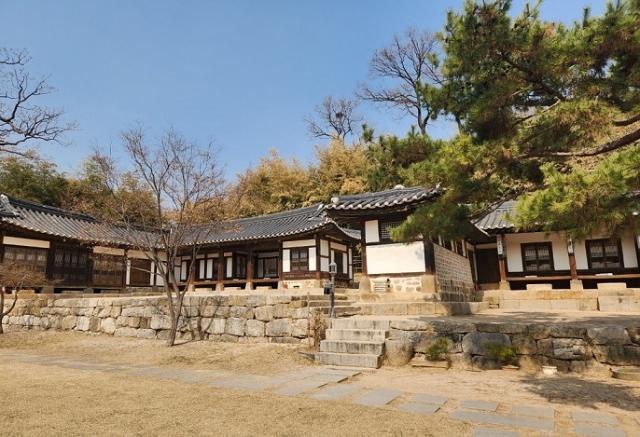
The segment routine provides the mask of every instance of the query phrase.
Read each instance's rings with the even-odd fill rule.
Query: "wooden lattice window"
[[[297,248],[295,249],[291,249],[290,255],[291,265],[291,271],[309,271],[309,252],[308,248]]]
[[[545,271],[553,271],[553,265],[552,248],[551,243],[532,243],[530,244],[522,244],[522,255],[524,271],[528,272]]]
[[[621,253],[620,242],[616,240],[605,239],[591,240],[586,241],[589,269],[603,269],[622,268],[623,265]]]

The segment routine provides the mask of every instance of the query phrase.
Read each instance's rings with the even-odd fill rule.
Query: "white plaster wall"
[[[312,246],[315,247],[316,243],[314,239],[305,239],[307,240],[303,240],[287,241],[283,242],[283,248],[304,247],[308,246]]]
[[[5,236],[3,239],[3,244],[7,245],[22,246],[27,247],[46,248],[46,249],[50,248],[50,242],[48,241],[32,239],[14,237],[10,236]]]
[[[309,257],[308,261],[309,265],[308,271],[316,271],[316,248],[314,247],[310,247],[309,250]]]
[[[376,243],[380,241],[378,220],[373,220],[371,221],[365,221],[365,243]]]
[[[321,240],[320,243],[320,254],[323,256],[329,256],[329,242],[326,240]]]
[[[634,236],[631,233],[621,238],[621,242],[624,268],[634,268],[638,267],[638,262],[636,253]],[[586,246],[585,241],[582,241],[574,243],[574,251],[577,269],[588,269],[588,260]],[[606,236],[604,237],[595,237],[594,239],[608,238]]]
[[[544,233],[538,232],[533,233],[515,234],[509,234],[505,235],[505,244],[508,270],[511,272],[523,272],[522,255],[521,244],[526,243],[547,242],[551,242],[552,246],[553,260],[555,270],[570,270],[566,241],[564,235],[554,234],[545,237]]]
[[[368,274],[416,273],[419,272],[425,272],[425,261],[424,246],[422,242],[415,242],[408,244],[397,243],[372,246],[367,246],[366,251],[367,270]]]
[[[290,262],[290,251],[289,249],[285,249],[282,251],[283,255],[282,264],[283,272],[289,272],[291,271]]]

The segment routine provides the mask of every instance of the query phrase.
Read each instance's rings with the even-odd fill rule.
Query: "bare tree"
[[[129,224],[131,245],[144,252],[155,267],[153,274],[160,279],[169,303],[170,328],[167,346],[172,346],[175,342],[185,295],[194,272],[196,256],[200,248],[200,244],[213,230],[214,225],[198,224],[205,217],[212,218],[216,212],[209,210],[216,205],[224,185],[223,168],[217,161],[216,151],[211,142],[203,147],[186,139],[173,129],[168,131],[151,146],[146,131],[140,126],[122,132],[121,137],[126,151],[133,165],[135,174],[154,195],[156,207],[155,213],[160,232],[146,232]],[[113,181],[117,178],[116,167],[108,157],[102,156],[105,179]],[[180,284],[180,277],[176,277],[176,266],[180,266],[183,257],[190,259],[186,268],[186,279]]]
[[[34,79],[27,70],[28,64],[31,60],[27,52],[5,48],[0,48],[0,152],[7,152],[23,156],[30,156],[29,151],[21,150],[21,146],[33,140],[50,141],[60,142],[63,133],[76,127],[73,123],[62,123],[63,110],[55,108],[48,108],[37,105],[35,101],[41,96],[51,93],[54,89],[47,84],[44,78]]]
[[[397,109],[404,115],[409,115],[416,119],[420,131],[424,134],[429,120],[434,114],[435,109],[429,96],[431,90],[438,88],[442,83],[438,65],[438,44],[434,34],[428,30],[419,31],[413,27],[408,27],[404,33],[404,38],[395,35],[390,45],[374,53],[369,66],[369,77],[373,80],[391,80],[396,85],[382,85],[378,87],[364,83],[360,86],[357,95],[362,99]]]
[[[308,130],[311,137],[316,138],[337,138],[343,141],[347,135],[356,134],[356,129],[363,118],[355,112],[358,105],[358,100],[344,97],[335,100],[332,96],[326,96],[321,103],[315,106],[314,111],[315,115],[306,115],[303,119],[308,125]]]
[[[1,286],[0,295],[0,334],[4,333],[2,325],[4,317],[10,314],[17,304],[20,291],[25,288],[38,287],[42,287],[48,283],[44,273],[36,270],[32,267],[13,262],[5,262],[0,265],[0,282]],[[5,295],[8,291],[12,294],[12,301],[5,310]]]

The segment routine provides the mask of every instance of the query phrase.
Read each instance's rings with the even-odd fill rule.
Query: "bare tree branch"
[[[61,143],[62,135],[66,132],[75,128],[74,123],[62,123],[62,117],[65,111],[55,108],[45,108],[34,103],[39,97],[50,93],[55,90],[47,84],[45,78],[35,79],[28,73],[27,68],[30,58],[26,51],[19,51],[0,47],[0,151],[8,152],[23,156],[28,156],[27,152],[21,152],[18,148],[33,141],[53,141]]]
[[[331,96],[326,96],[323,101],[314,107],[315,116],[307,115],[302,119],[308,124],[308,131],[311,137],[316,138],[337,138],[344,141],[346,136],[352,134],[357,134],[356,130],[363,118],[355,112],[358,105],[358,100],[342,97],[335,99]]]
[[[369,73],[371,80],[388,79],[399,82],[396,86],[391,87],[387,86],[376,87],[366,84],[361,85],[358,94],[359,98],[398,109],[402,114],[406,114],[416,119],[420,131],[424,134],[429,120],[435,110],[431,102],[427,101],[423,98],[424,88],[428,86],[439,87],[443,82],[438,65],[438,44],[434,34],[428,31],[418,31],[412,27],[408,27],[404,33],[404,38],[395,35],[390,45],[374,53],[369,66]]]

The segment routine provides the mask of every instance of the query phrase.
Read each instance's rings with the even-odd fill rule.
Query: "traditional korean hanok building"
[[[475,225],[494,238],[491,243],[476,246],[476,253],[478,272],[478,281],[483,289],[524,290],[531,284],[550,284],[553,289],[597,289],[599,284],[610,283],[623,283],[630,288],[640,287],[639,251],[640,239],[631,232],[618,237],[603,235],[595,235],[583,241],[569,241],[564,232],[547,235],[543,232],[527,232],[517,231],[514,225],[508,218],[508,213],[512,212],[516,202],[510,201],[498,207]]]
[[[400,295],[404,293],[421,293],[434,299],[445,301],[473,301],[474,285],[474,262],[473,245],[466,241],[452,241],[433,236],[426,235],[422,238],[408,243],[393,242],[390,237],[390,230],[402,224],[418,207],[427,203],[440,194],[439,188],[425,189],[421,187],[406,188],[401,185],[391,190],[357,195],[334,196],[325,208],[328,214],[335,219],[349,224],[361,230],[360,251],[362,262],[362,276],[360,282],[361,289],[366,292],[393,293]]]
[[[110,224],[87,215],[74,213],[57,208],[42,205],[1,194],[0,199],[0,234],[1,238],[0,255],[3,262],[27,265],[45,274],[54,285],[46,287],[46,291],[75,290],[96,292],[121,289],[131,287],[149,287],[155,284],[151,272],[151,263],[142,252],[131,250],[130,240],[144,238],[157,239],[155,232]]]
[[[340,285],[347,285],[353,278],[353,248],[359,237],[359,233],[341,228],[326,215],[321,203],[310,207],[281,213],[226,222],[197,225],[208,228],[205,239],[188,242],[185,252],[190,254],[192,245],[198,245],[194,284],[180,284],[198,288],[225,289],[252,289],[256,287],[283,288],[301,288],[320,287],[330,281],[329,265],[333,261],[336,265],[335,282]],[[44,273],[55,285],[46,287],[46,292],[69,291],[97,292],[162,286],[160,278],[153,274],[154,267],[144,252],[136,251],[135,247],[153,247],[159,240],[159,230],[123,226],[93,217],[6,196],[0,194],[0,257],[1,261],[28,265]],[[186,281],[191,258],[183,257],[175,267],[177,279]]]
[[[317,288],[330,281],[329,266],[334,261],[336,265],[336,284],[347,285],[353,278],[353,252],[355,243],[359,240],[359,232],[341,228],[331,219],[326,216],[322,203],[307,207],[279,213],[224,222],[201,225],[212,228],[205,239],[196,243],[200,246],[196,261],[195,288],[230,289],[278,288],[282,289]],[[182,261],[180,278],[186,281],[190,258],[184,257]]]

